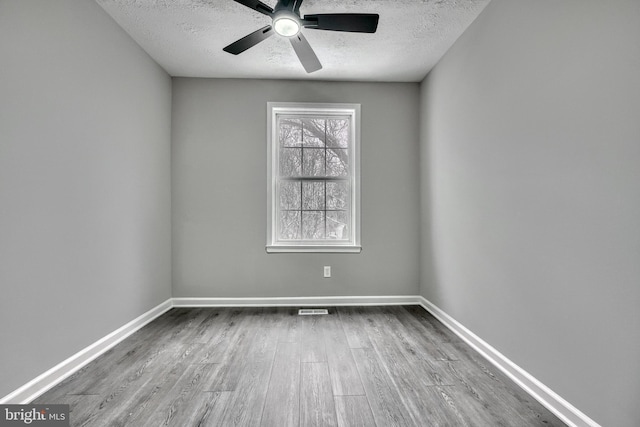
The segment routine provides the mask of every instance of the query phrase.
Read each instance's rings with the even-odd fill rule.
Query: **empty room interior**
[[[0,0],[0,405],[69,405],[69,425],[210,426],[569,426],[638,427],[640,423],[640,2],[636,0],[357,0],[346,2],[331,0]]]

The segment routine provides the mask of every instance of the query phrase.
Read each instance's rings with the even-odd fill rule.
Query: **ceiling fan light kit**
[[[301,31],[302,28],[347,32],[376,33],[379,18],[378,14],[341,13],[331,14],[316,14],[301,16],[299,11],[303,0],[279,0],[274,9],[258,0],[235,0],[236,2],[272,18],[272,24],[259,29],[227,46],[223,50],[232,54],[237,55],[261,42],[275,33],[283,37],[288,38],[294,50],[305,70],[309,73],[319,70],[323,67]]]
[[[274,17],[273,22],[273,27],[276,33],[282,36],[287,37],[291,37],[296,35],[300,32],[301,26],[296,18],[287,14],[278,17]]]

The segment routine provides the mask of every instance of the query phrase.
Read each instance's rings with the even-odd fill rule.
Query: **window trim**
[[[336,103],[303,103],[281,102],[267,102],[267,109],[267,214],[267,237],[266,252],[271,253],[361,253],[360,213],[361,209],[360,200],[360,112],[361,108],[360,104]],[[350,240],[342,242],[331,240],[321,241],[281,242],[277,241],[278,202],[277,197],[278,165],[277,148],[278,140],[276,124],[278,116],[288,114],[329,115],[351,116],[351,128],[352,144],[350,156],[353,170],[350,177],[351,193],[350,206],[351,210],[350,223],[352,234]]]

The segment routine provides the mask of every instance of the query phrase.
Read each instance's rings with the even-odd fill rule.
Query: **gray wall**
[[[418,258],[419,241],[418,172],[419,122],[418,118],[419,88],[418,83],[396,84],[199,79],[174,78],[172,140],[173,247],[173,297],[238,297],[364,295],[416,295],[419,289]],[[362,103],[362,254],[266,254],[266,130],[268,101],[327,102]],[[331,265],[333,278],[322,279],[323,265]]]
[[[0,397],[5,395],[171,296],[170,247],[170,135],[171,79],[127,36],[95,2],[84,0],[2,0],[0,8],[0,294]]]
[[[640,426],[640,158],[640,1],[533,1],[494,0],[428,76],[422,86],[422,217],[424,228],[422,243],[422,294],[603,426]]]

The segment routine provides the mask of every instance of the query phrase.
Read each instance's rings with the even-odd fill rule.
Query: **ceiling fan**
[[[376,33],[379,18],[378,14],[341,13],[329,14],[315,14],[300,16],[300,7],[304,0],[279,0],[274,8],[258,0],[235,0],[235,1],[272,18],[271,25],[265,26],[227,46],[223,50],[232,54],[237,55],[275,34],[288,38],[295,52],[306,71],[310,73],[320,70],[322,66],[315,53],[302,33],[301,28],[305,28],[347,32]]]

